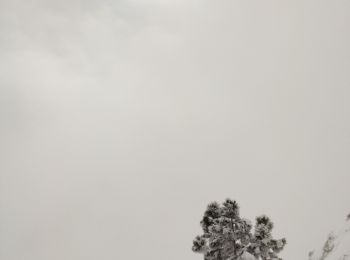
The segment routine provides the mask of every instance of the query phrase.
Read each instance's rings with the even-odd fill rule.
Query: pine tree
[[[335,247],[335,246],[334,242],[336,237],[335,236],[333,233],[330,233],[328,236],[326,241],[323,246],[322,250],[322,254],[320,260],[322,260],[326,259],[327,256],[332,252]]]
[[[263,215],[256,218],[255,228],[253,232],[252,223],[248,220],[240,217],[238,203],[230,199],[226,199],[222,205],[215,202],[209,204],[200,223],[204,233],[194,239],[192,249],[193,251],[204,255],[204,260],[239,260],[245,257],[250,259],[273,260],[280,260],[277,255],[282,250],[286,244],[286,239],[273,239],[271,232],[273,228],[273,224],[267,216]]]

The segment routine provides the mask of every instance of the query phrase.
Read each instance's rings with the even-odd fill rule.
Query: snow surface
[[[311,256],[308,258],[311,260],[350,260],[350,219],[348,218],[346,222],[335,232],[331,232],[331,233],[334,237],[332,244],[334,246],[330,253],[322,259],[323,249],[324,245],[321,245],[319,249],[315,250]]]
[[[254,256],[247,252],[244,252],[240,258],[239,260],[257,260]]]

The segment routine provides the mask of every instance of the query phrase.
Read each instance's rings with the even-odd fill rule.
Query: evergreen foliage
[[[322,254],[320,260],[322,260],[326,259],[327,256],[332,252],[335,247],[334,240],[335,242],[335,237],[333,233],[330,233],[328,236],[326,241],[323,246],[322,250]]]
[[[256,259],[263,260],[281,260],[277,254],[283,249],[286,244],[286,239],[282,238],[277,240],[273,238],[271,233],[273,228],[273,224],[267,216],[263,215],[256,218],[254,230],[252,224],[249,220],[240,217],[239,210],[239,206],[237,202],[227,198],[222,205],[215,202],[209,204],[200,223],[204,233],[194,239],[192,249],[193,251],[204,255],[204,260],[236,260],[243,259],[243,256],[248,255]]]

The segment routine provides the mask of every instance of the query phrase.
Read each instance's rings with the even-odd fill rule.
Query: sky
[[[220,202],[229,197],[239,202],[242,216],[251,219],[264,212],[275,222],[274,234],[276,238],[286,237],[289,243],[281,255],[285,260],[306,259],[309,251],[323,243],[329,231],[343,221],[350,210],[350,101],[350,34],[350,2],[338,0],[279,1],[187,0],[59,0],[0,0],[0,260],[90,260],[102,259],[199,260],[203,257],[191,251],[193,237],[201,233],[199,222],[208,203],[215,200]]]

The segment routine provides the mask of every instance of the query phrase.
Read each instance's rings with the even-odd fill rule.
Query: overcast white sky
[[[201,232],[199,221],[208,202],[231,197],[241,203],[241,215],[251,219],[262,213],[268,214],[275,223],[275,237],[285,236],[289,243],[282,255],[286,260],[307,259],[307,252],[322,243],[328,231],[341,222],[350,210],[350,35],[350,1],[296,1],[118,0],[112,1],[84,0],[0,0],[0,260],[132,260],[137,259],[160,260],[201,260],[202,256],[191,253],[192,239]]]

